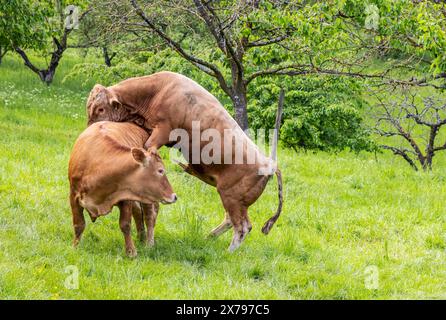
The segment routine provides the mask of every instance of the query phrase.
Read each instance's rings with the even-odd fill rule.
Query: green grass
[[[268,236],[262,235],[260,228],[277,206],[277,189],[275,179],[250,211],[253,229],[239,250],[231,255],[227,250],[232,234],[228,232],[216,240],[207,240],[205,235],[223,219],[223,210],[216,191],[182,172],[166,160],[169,178],[180,200],[172,206],[162,206],[155,231],[156,246],[150,249],[137,244],[138,256],[134,261],[125,257],[123,237],[119,229],[117,210],[93,224],[89,220],[79,249],[71,248],[72,234],[71,216],[68,200],[67,165],[72,144],[86,124],[84,105],[89,91],[73,82],[61,83],[62,76],[78,58],[73,53],[62,63],[53,86],[47,88],[15,58],[7,55],[0,69],[0,299],[7,299],[172,299],[277,299],[367,299],[446,298],[446,226],[444,198],[446,191],[445,159],[442,154],[436,158],[435,173],[415,173],[401,160],[389,154],[356,154],[297,153],[280,149],[279,163],[283,173],[285,202],[282,215]],[[79,289],[72,290],[65,288],[66,268],[71,265],[79,267]],[[376,290],[366,286],[367,269],[371,265],[378,269],[379,281]]]

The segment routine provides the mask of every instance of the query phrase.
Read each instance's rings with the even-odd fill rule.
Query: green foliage
[[[85,0],[72,0],[68,1],[64,0],[8,0],[6,1],[0,1],[0,47],[7,50],[11,50],[17,47],[24,49],[32,49],[39,53],[43,57],[50,55],[53,51],[55,46],[53,38],[60,38],[65,28],[66,8],[69,5],[76,5],[79,9],[79,15],[86,7],[89,1]]]
[[[45,26],[45,19],[48,15],[48,7],[42,6],[38,3],[41,1],[25,0],[9,0],[5,1],[0,1],[0,47],[10,50],[17,46],[26,48],[41,49],[44,41],[49,35],[49,31]]]
[[[368,132],[362,124],[361,111],[363,103],[361,92],[360,82],[352,79],[309,76],[304,78],[294,78],[279,82],[272,79],[265,79],[259,80],[251,87],[249,112],[252,129],[258,129],[262,128],[273,129],[275,120],[275,111],[277,107],[279,91],[279,85],[284,87],[286,91],[280,136],[285,146],[295,149],[316,149],[328,151],[339,151],[347,148],[353,151],[365,150],[370,151],[375,150],[375,145],[371,142]]]

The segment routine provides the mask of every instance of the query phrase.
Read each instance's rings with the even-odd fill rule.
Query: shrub
[[[364,127],[361,116],[363,101],[360,94],[360,82],[354,79],[309,76],[302,78],[295,78],[281,79],[280,83],[286,90],[280,139],[286,147],[318,150],[331,151],[340,151],[346,148],[357,152],[363,150],[371,151],[375,149],[375,145],[369,138],[369,131]],[[280,88],[278,79],[266,79],[257,80],[257,81],[249,95],[249,114],[251,128],[255,130],[262,128],[273,130]]]

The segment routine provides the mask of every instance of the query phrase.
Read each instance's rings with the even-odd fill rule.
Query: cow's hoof
[[[127,249],[126,253],[129,258],[135,258],[137,256],[137,252],[136,248],[129,248],[131,249]]]
[[[151,240],[146,240],[145,243],[146,247],[150,248],[154,247],[155,243],[154,239],[149,239]]]

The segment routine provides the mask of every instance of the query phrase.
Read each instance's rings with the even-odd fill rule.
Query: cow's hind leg
[[[232,223],[230,218],[227,212],[225,212],[225,217],[222,223],[216,227],[210,232],[209,237],[217,237],[224,233],[230,229],[232,228]]]
[[[155,242],[154,241],[154,229],[159,209],[159,204],[157,203],[153,203],[155,204],[142,204],[142,206],[144,213],[144,219],[146,224],[147,230],[147,237],[146,244],[149,246],[153,246]]]
[[[131,237],[131,228],[132,208],[133,204],[132,201],[123,201],[118,204],[120,211],[120,217],[119,222],[120,228],[124,236],[126,253],[130,258],[136,257],[137,253],[135,246]]]
[[[132,213],[135,223],[137,231],[137,233],[139,241],[144,242],[146,241],[146,236],[144,224],[144,216],[143,211],[141,207],[143,205],[138,202],[134,201],[132,203]]]
[[[74,235],[73,246],[75,247],[79,244],[81,237],[82,234],[85,228],[85,221],[83,213],[83,208],[78,202],[72,194],[70,196],[70,204],[72,212],[72,218],[74,230]]]

